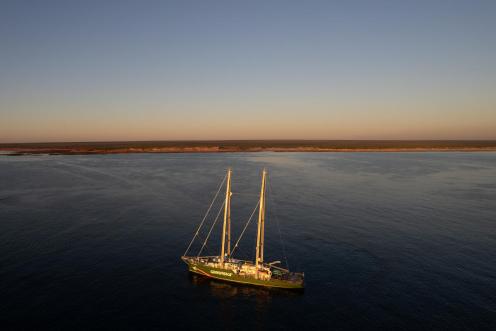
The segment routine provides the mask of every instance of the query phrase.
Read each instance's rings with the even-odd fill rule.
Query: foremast
[[[221,264],[224,264],[225,259],[226,255],[229,259],[230,255],[230,236],[231,230],[230,213],[231,191],[231,175],[232,171],[229,167],[227,175],[226,192],[224,207],[224,218],[222,232],[222,239],[220,259]],[[227,241],[226,239],[227,236]]]
[[[263,264],[264,252],[264,233],[265,211],[265,197],[266,181],[266,177],[267,173],[265,169],[263,169],[262,176],[262,181],[260,195],[259,210],[258,225],[257,234],[256,257],[255,262],[257,273],[258,273],[260,263]]]

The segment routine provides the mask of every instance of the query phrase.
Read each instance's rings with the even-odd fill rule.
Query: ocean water
[[[197,329],[208,330],[240,329],[387,330],[496,330],[496,153],[269,153],[203,154],[147,154],[72,156],[0,156],[0,330],[33,329],[70,330]],[[262,167],[269,171],[269,183],[266,237],[266,261],[280,260],[292,270],[305,272],[306,288],[304,293],[234,285],[191,275],[180,259],[229,167],[233,168],[232,237],[236,239],[257,202]],[[254,258],[256,218],[250,224],[237,253],[239,258]],[[219,254],[220,220],[214,227],[204,254]],[[215,205],[201,233],[202,240],[213,223],[221,201]],[[196,254],[202,243],[199,239],[192,247],[191,254]]]

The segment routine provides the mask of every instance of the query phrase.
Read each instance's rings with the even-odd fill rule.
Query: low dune
[[[16,155],[43,154],[62,155],[142,153],[207,153],[230,152],[262,152],[266,151],[277,152],[421,152],[435,151],[439,152],[448,151],[496,151],[496,140],[354,140],[247,140],[241,141],[227,140],[225,141],[146,141],[112,142],[94,142],[22,143],[0,144],[0,155]]]

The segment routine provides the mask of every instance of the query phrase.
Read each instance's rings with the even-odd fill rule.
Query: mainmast
[[[228,169],[227,178],[226,190],[224,214],[224,219],[222,233],[222,241],[220,259],[220,261],[223,265],[226,254],[229,258],[230,254],[230,225],[230,212],[231,190],[231,169]],[[226,248],[226,231],[227,233],[227,251]]]
[[[257,237],[256,256],[256,268],[258,272],[259,264],[263,263],[264,245],[264,231],[265,209],[265,191],[266,175],[267,173],[265,168],[262,173],[262,182],[260,194],[259,212],[258,225]]]

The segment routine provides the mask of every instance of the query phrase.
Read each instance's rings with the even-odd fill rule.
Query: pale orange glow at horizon
[[[237,106],[233,103],[194,105],[185,103],[172,106],[148,105],[128,102],[120,107],[102,103],[77,107],[73,105],[54,105],[66,110],[54,116],[45,116],[50,110],[42,110],[38,113],[30,111],[34,106],[28,104],[25,109],[14,112],[0,122],[0,142],[108,141],[161,140],[234,140],[267,139],[447,139],[496,139],[496,114],[490,105],[475,106],[459,104],[440,105],[450,108],[448,114],[439,111],[436,103],[427,104],[418,102],[408,107],[394,104],[368,102],[368,106],[343,102],[337,105],[328,105],[324,102],[288,99],[283,102],[274,102],[267,104],[245,102],[244,106]],[[102,110],[86,114],[84,107]],[[134,107],[144,110],[133,111]],[[169,109],[180,109],[173,112]]]

